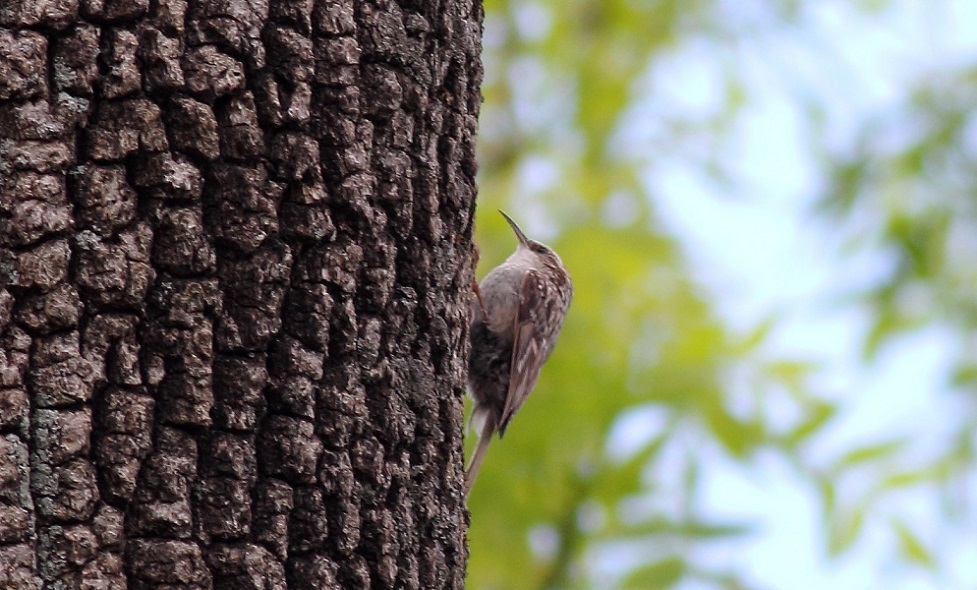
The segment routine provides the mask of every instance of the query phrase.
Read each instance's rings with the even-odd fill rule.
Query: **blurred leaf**
[[[887,474],[880,481],[877,487],[881,490],[892,491],[914,486],[941,482],[960,467],[954,457],[950,455],[926,463],[915,469],[898,470]]]
[[[690,541],[723,540],[734,537],[740,537],[754,533],[757,527],[750,523],[719,523],[703,522],[695,520],[685,521],[673,520],[662,518],[653,518],[640,521],[627,522],[619,531],[616,536],[621,539],[638,539],[659,536],[666,536]]]
[[[833,478],[818,475],[814,478],[824,511],[824,520],[829,523],[833,522],[836,517],[837,503],[837,492],[835,482]]]
[[[902,334],[923,325],[922,319],[917,317],[911,318],[899,313],[885,305],[880,305],[880,310],[872,327],[865,340],[863,351],[864,358],[868,360],[875,357],[881,345]]]
[[[729,353],[735,356],[741,356],[751,353],[765,341],[769,335],[772,329],[776,326],[778,319],[777,315],[771,315],[762,321],[750,332],[732,346]]]
[[[754,533],[757,529],[754,525],[746,523],[726,524],[686,523],[676,528],[678,532],[687,537],[696,539],[707,540],[713,540],[724,539],[732,537],[740,537]]]
[[[836,556],[850,548],[861,532],[865,517],[865,506],[859,506],[847,513],[837,515],[831,521],[831,525],[829,529],[828,549],[830,555]]]
[[[894,440],[863,446],[847,452],[834,464],[834,470],[839,471],[889,458],[907,446],[908,440],[901,438]]]
[[[626,461],[619,464],[607,462],[601,464],[601,473],[595,480],[592,492],[596,498],[612,503],[619,498],[639,491],[641,484],[641,473],[646,467],[659,453],[673,431],[674,427],[670,425],[662,432],[654,437],[651,441],[636,452]]]
[[[858,201],[863,186],[866,182],[870,168],[866,157],[858,157],[842,162],[837,162],[834,167],[834,172],[831,178],[832,184],[827,192],[817,203],[815,211],[830,215],[838,215],[849,214],[854,206]]]
[[[789,432],[784,437],[785,444],[790,448],[803,443],[812,436],[819,433],[829,421],[837,415],[837,406],[826,402],[815,403],[808,411],[808,417]]]
[[[715,403],[707,403],[702,405],[702,413],[710,430],[729,452],[738,457],[743,458],[757,446],[765,440],[766,435],[763,423],[758,420],[741,421],[728,412],[719,400],[715,400]]]
[[[681,579],[687,568],[684,559],[673,557],[664,560],[644,565],[638,568],[625,578],[621,585],[623,589],[646,590],[666,589],[671,587]]]
[[[780,381],[799,389],[803,381],[806,378],[817,368],[817,365],[811,362],[798,360],[789,360],[781,359],[766,364],[764,368],[768,375],[772,378]]]
[[[954,387],[972,387],[977,385],[977,364],[969,363],[960,366],[955,369],[950,380],[950,384]]]
[[[894,520],[890,523],[897,534],[900,544],[900,551],[906,556],[908,560],[929,569],[933,569],[936,564],[935,560],[932,554],[925,546],[919,538],[905,523],[900,520]]]

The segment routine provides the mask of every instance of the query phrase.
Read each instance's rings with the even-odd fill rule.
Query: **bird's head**
[[[523,249],[540,258],[559,269],[563,268],[562,261],[553,249],[539,242],[529,239],[517,224],[504,212],[500,210],[500,214],[504,217],[516,235],[519,241],[518,249]]]

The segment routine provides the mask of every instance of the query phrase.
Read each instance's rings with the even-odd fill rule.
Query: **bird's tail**
[[[495,430],[494,422],[491,418],[487,418],[483,422],[478,442],[470,460],[469,465],[466,471],[465,484],[465,497],[468,498],[490,442]]]

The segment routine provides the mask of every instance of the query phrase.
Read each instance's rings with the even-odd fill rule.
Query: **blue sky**
[[[812,220],[809,211],[819,183],[816,167],[804,150],[805,116],[796,102],[797,94],[814,93],[827,104],[827,136],[840,147],[852,135],[856,121],[898,105],[906,81],[940,71],[941,65],[977,59],[977,3],[967,0],[942,3],[906,0],[896,2],[880,16],[861,18],[843,2],[809,2],[798,27],[746,41],[732,56],[695,42],[678,48],[670,58],[657,62],[649,85],[655,91],[647,110],[666,108],[708,112],[719,83],[717,75],[731,58],[753,82],[750,90],[758,89],[727,146],[742,194],[730,195],[694,172],[669,163],[649,170],[647,181],[663,221],[682,242],[696,274],[731,325],[746,328],[775,312],[783,319],[768,346],[773,354],[809,357],[821,363],[819,388],[847,399],[843,415],[815,450],[827,459],[835,449],[905,433],[912,433],[921,454],[940,446],[945,426],[955,420],[959,410],[937,385],[944,379],[952,340],[935,328],[891,344],[869,365],[862,364],[860,346],[868,320],[864,310],[837,302],[856,285],[869,283],[889,262],[882,251],[844,258],[837,253],[843,236],[860,227],[829,228]],[[743,546],[711,548],[709,558],[732,565],[762,587],[798,590],[830,588],[957,589],[977,587],[977,533],[940,526],[932,497],[902,497],[887,510],[918,523],[925,540],[947,557],[951,567],[937,577],[892,562],[892,541],[878,526],[869,526],[853,552],[833,561],[825,555],[816,498],[787,466],[762,458],[759,469],[744,470],[717,455],[704,483],[704,506],[716,516],[757,518],[763,525],[744,555]],[[754,2],[729,3],[730,11],[749,15]]]

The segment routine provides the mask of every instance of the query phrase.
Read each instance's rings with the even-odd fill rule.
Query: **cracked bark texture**
[[[466,513],[461,492],[461,416],[465,374],[476,166],[473,146],[479,105],[481,8],[477,0],[0,0],[0,589],[192,589],[462,588],[464,578]]]

